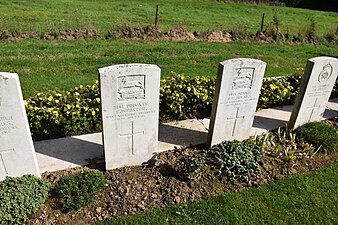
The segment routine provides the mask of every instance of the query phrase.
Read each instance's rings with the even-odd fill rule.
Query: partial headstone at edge
[[[29,127],[25,109],[18,75],[15,73],[6,73],[0,72],[0,180],[4,180],[6,176],[16,177],[28,174],[32,174],[40,177],[37,161]]]
[[[260,60],[245,58],[239,58],[224,61],[219,64],[214,100],[213,104],[208,135],[207,146],[210,147],[223,141],[236,139],[239,140],[247,139],[250,135],[257,104],[266,66],[266,63]]]
[[[116,65],[99,69],[101,94],[102,117],[103,123],[103,134],[104,150],[106,165],[106,169],[111,169],[131,165],[139,165],[149,160],[157,150],[158,146],[159,108],[160,69],[157,65],[139,64],[124,64],[122,65]]]
[[[297,97],[295,101],[290,119],[288,125],[288,129],[295,129],[300,126],[306,123],[316,121],[320,121],[323,115],[338,74],[338,59],[329,57],[316,57],[308,60]]]

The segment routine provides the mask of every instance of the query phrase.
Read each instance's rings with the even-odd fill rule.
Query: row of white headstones
[[[157,65],[138,64],[113,65],[99,70],[103,129],[103,137],[106,169],[111,169],[127,165],[138,165],[150,159],[157,152],[159,119],[159,103],[160,69]],[[207,146],[212,146],[226,140],[241,140],[249,138],[266,65],[262,60],[240,58],[224,61],[219,64],[216,86],[207,142]],[[0,73],[0,180],[4,180],[6,176],[20,176],[26,174],[33,174],[40,176],[28,122],[24,106],[18,75],[14,73]],[[308,122],[321,120],[338,74],[338,59],[327,57],[316,57],[308,60],[297,98],[287,127],[293,129]]]

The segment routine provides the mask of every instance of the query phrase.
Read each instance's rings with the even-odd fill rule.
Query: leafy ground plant
[[[101,172],[97,171],[85,171],[85,172],[63,177],[58,181],[54,189],[57,196],[60,202],[62,210],[67,211],[75,210],[88,205],[92,203],[95,197],[99,192],[102,188],[106,187],[106,178]]]
[[[220,177],[225,177],[231,180],[235,180],[236,179],[245,182],[249,180],[250,174],[260,171],[259,162],[260,158],[261,160],[262,155],[259,149],[257,149],[252,140],[248,140],[240,141],[235,140],[233,141],[225,141],[219,144],[212,147],[212,148],[204,151],[208,159],[208,163],[214,167],[218,172]]]
[[[184,181],[192,181],[198,179],[202,172],[206,170],[216,173],[214,174],[221,179],[226,178],[232,181],[237,180],[243,182],[248,182],[250,175],[260,171],[259,161],[262,157],[260,145],[255,145],[254,141],[250,139],[242,141],[235,140],[233,141],[225,141],[212,147],[212,148],[200,151],[195,151],[186,155],[183,154],[176,162],[176,170],[178,177]]]
[[[7,221],[13,223],[19,223],[28,220],[29,216],[37,211],[41,204],[43,204],[47,197],[50,188],[50,184],[47,180],[40,179],[32,175],[25,175],[25,176],[13,178],[8,176],[4,181],[0,182],[0,222]]]
[[[337,129],[332,126],[329,125],[321,122],[311,122],[313,123],[308,123],[302,126],[301,126],[295,130],[296,134],[301,138],[302,138],[308,142],[319,148],[320,147],[324,150],[328,152],[337,152],[338,150],[338,133]]]

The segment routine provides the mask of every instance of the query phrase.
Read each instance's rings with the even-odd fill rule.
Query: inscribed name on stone
[[[24,107],[21,89],[19,81],[18,75],[14,73],[1,73],[0,74],[0,180],[4,180],[6,176],[14,177],[29,174],[40,176],[39,172],[34,148],[28,123],[26,112]]]
[[[308,60],[297,97],[295,101],[290,119],[288,125],[288,129],[295,129],[300,126],[306,123],[316,121],[320,121],[323,115],[338,74],[338,59],[333,58],[329,57],[317,57]]]
[[[159,107],[160,69],[157,65],[137,64],[125,64],[123,65],[116,65],[99,69],[100,79],[103,128],[103,137],[106,165],[106,169],[111,169],[128,165],[139,165],[151,159],[153,153],[157,151],[158,145]]]
[[[247,139],[250,135],[257,103],[266,65],[266,63],[262,61],[254,59],[238,58],[240,59],[235,59],[224,61],[219,64],[216,87],[209,128],[207,144],[210,147],[225,140],[240,140]]]

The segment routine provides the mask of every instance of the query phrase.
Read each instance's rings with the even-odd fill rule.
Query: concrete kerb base
[[[38,162],[41,173],[48,171],[49,172],[82,166],[97,164],[104,164],[104,158],[102,140],[102,133],[93,133],[84,135],[62,138],[40,141],[34,143]],[[202,144],[206,142],[209,124],[209,118],[199,120],[197,119],[192,119],[181,121],[175,121],[168,123],[160,124],[159,131],[159,145],[158,152],[169,150],[186,146]],[[253,136],[262,134],[269,130],[277,129],[279,127],[285,127],[291,114],[292,105],[281,107],[261,110],[256,112],[253,127],[251,133]],[[338,98],[331,100],[328,104],[324,115],[324,119],[338,117]]]

